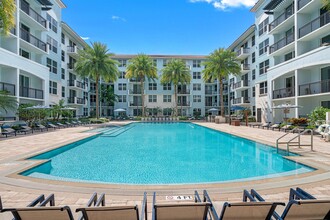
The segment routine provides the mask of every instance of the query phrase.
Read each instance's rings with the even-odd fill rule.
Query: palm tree
[[[221,116],[224,116],[224,112],[223,89],[223,79],[224,79],[228,78],[230,74],[238,75],[240,73],[241,69],[240,65],[235,53],[229,50],[227,50],[223,48],[219,48],[214,51],[208,56],[207,57],[207,61],[203,62],[203,65],[205,65],[205,69],[203,71],[203,80],[206,82],[210,81],[213,82],[216,80],[219,80],[220,86],[220,94],[221,112]]]
[[[8,35],[10,31],[15,25],[15,9],[16,11],[15,1],[13,0],[1,0],[0,3],[0,29],[2,29],[2,31],[1,32],[7,35]]]
[[[322,2],[323,8],[324,8],[329,11],[330,11],[330,0],[322,0]]]
[[[163,84],[170,83],[174,85],[175,105],[176,103],[175,112],[175,116],[178,116],[178,97],[177,99],[178,85],[181,84],[189,84],[191,80],[191,76],[189,68],[186,65],[184,61],[177,59],[173,59],[168,63],[166,67],[162,69],[161,83]]]
[[[75,72],[83,78],[87,77],[95,81],[96,89],[96,117],[99,118],[99,84],[101,79],[107,82],[113,82],[117,80],[119,73],[117,66],[118,62],[110,58],[115,54],[110,53],[106,45],[99,42],[93,42],[92,45],[84,50],[79,51],[79,56],[75,65]]]
[[[5,91],[0,91],[0,109],[3,109],[6,113],[10,110],[17,110],[18,106],[18,103],[16,98],[12,96],[9,95],[9,92]]]
[[[129,59],[129,64],[127,68],[125,78],[129,79],[133,79],[140,80],[141,91],[142,109],[142,117],[146,116],[145,115],[145,111],[144,100],[145,99],[144,94],[144,83],[146,78],[149,80],[154,80],[158,78],[157,72],[157,68],[154,66],[153,61],[150,57],[144,54],[138,54],[137,56],[130,60]]]

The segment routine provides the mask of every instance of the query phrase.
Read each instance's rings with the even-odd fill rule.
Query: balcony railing
[[[244,71],[250,70],[250,64],[241,64],[241,70]]]
[[[131,82],[140,82],[141,81],[140,78],[136,78],[135,80],[135,78],[131,78],[130,81]]]
[[[178,102],[178,106],[190,106],[190,102]]]
[[[249,85],[249,81],[248,80],[244,80],[233,84],[233,89],[236,89],[244,87],[248,87]]]
[[[71,104],[80,104],[84,105],[86,102],[84,98],[72,97],[68,97],[68,103]]]
[[[309,3],[310,2],[312,1],[310,0],[299,0],[298,3],[298,10],[299,10]]]
[[[81,81],[73,80],[68,80],[68,85],[73,87],[77,87],[83,89],[87,88],[85,87],[85,83],[79,82]]]
[[[286,20],[291,16],[292,16],[294,11],[294,7],[292,4],[290,11],[286,11],[279,16],[272,22],[269,25],[269,31],[273,30],[276,27],[282,23]]]
[[[67,52],[70,53],[78,53],[79,49],[78,50],[77,46],[68,46],[67,48]]]
[[[20,29],[20,38],[29,43],[46,52],[47,52],[46,43],[45,43],[31,34],[27,31],[21,28]]]
[[[218,92],[214,90],[205,90],[205,94],[208,95],[217,95]]]
[[[236,53],[237,57],[238,57],[244,54],[249,54],[250,50],[250,48],[240,48]]]
[[[43,99],[44,95],[43,94],[43,90],[37,89],[26,87],[20,87],[20,96],[22,97],[38,99]]]
[[[277,99],[291,97],[295,96],[295,87],[287,87],[289,88],[285,88],[274,90],[273,93],[273,99]]]
[[[328,11],[317,18],[310,22],[305,25],[299,29],[299,38],[301,38],[312,32],[325,25],[329,23],[330,23],[330,14]]]
[[[74,69],[74,63],[68,63],[67,66],[68,69]]]
[[[291,34],[281,39],[274,44],[270,46],[270,50],[269,52],[270,54],[288,45],[293,42],[294,42],[295,37],[293,32],[292,34],[291,32]]]
[[[241,98],[237,98],[233,99],[233,104],[246,104],[250,103],[250,98],[248,97],[239,97]]]
[[[130,94],[134,94],[139,95],[141,94],[141,90],[136,89],[138,90],[132,89],[134,90],[130,90]]]
[[[207,102],[206,101],[205,106],[210,107],[218,107],[218,104],[216,103],[211,103]]]
[[[299,88],[299,94],[300,96],[307,95],[318,94],[322,93],[326,93],[330,92],[330,80],[324,80],[316,82],[300,85]]]
[[[136,102],[130,102],[130,106],[139,107],[143,106],[142,105],[142,103]]]
[[[15,93],[16,89],[15,91],[15,86],[16,85],[7,83],[1,82],[0,83],[0,90],[3,91],[7,91],[9,95],[15,96],[16,92]]]
[[[44,27],[46,28],[47,26],[47,22],[45,18],[44,18],[39,14],[31,8],[29,6],[25,1],[20,1],[20,9],[23,11],[36,21]]]
[[[188,89],[181,89],[183,90],[178,90],[178,92],[176,93],[181,94],[190,94],[190,90]]]

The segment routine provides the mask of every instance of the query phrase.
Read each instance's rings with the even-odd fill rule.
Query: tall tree
[[[322,0],[322,2],[323,8],[324,8],[329,11],[330,11],[330,0]]]
[[[15,12],[16,8],[15,4],[15,0],[1,0],[0,3],[0,25],[1,33],[8,35],[10,31],[15,25]]]
[[[95,81],[96,87],[96,117],[99,118],[99,85],[101,79],[107,82],[115,82],[119,75],[118,67],[117,66],[118,62],[111,58],[114,54],[109,52],[107,45],[103,44],[99,42],[93,42],[92,45],[84,50],[79,51],[79,56],[75,65],[75,70],[82,78],[87,77]]]
[[[18,106],[18,103],[16,98],[12,96],[11,97],[7,91],[0,91],[0,109],[4,110],[6,113],[10,110],[17,110]]]
[[[223,88],[223,79],[227,79],[228,78],[230,74],[236,75],[240,74],[241,68],[239,64],[240,61],[236,58],[236,53],[229,50],[227,50],[223,48],[219,48],[214,51],[208,56],[207,57],[207,61],[203,62],[203,65],[205,65],[205,69],[203,71],[203,79],[205,82],[209,81],[213,82],[216,80],[218,80],[220,84],[220,94],[221,112],[221,116],[224,116],[224,111]]]
[[[142,110],[142,117],[146,116],[145,115],[145,109],[144,102],[145,104],[144,89],[144,85],[146,77],[149,80],[154,80],[158,78],[157,72],[157,68],[154,66],[153,61],[150,57],[144,54],[138,54],[138,55],[130,60],[129,59],[129,64],[127,68],[125,78],[130,79],[135,79],[140,81],[141,90]]]
[[[191,76],[189,68],[186,65],[184,61],[177,59],[173,59],[168,63],[166,67],[162,69],[161,83],[163,84],[170,83],[174,85],[175,105],[176,103],[175,112],[175,116],[178,116],[178,85],[181,84],[181,85],[186,84],[190,84],[191,80]]]

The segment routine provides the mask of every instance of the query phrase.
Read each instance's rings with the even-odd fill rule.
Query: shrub
[[[312,124],[314,125],[318,124],[318,121],[325,121],[326,119],[326,112],[330,112],[330,109],[322,107],[323,106],[318,106],[320,107],[316,107],[308,116]]]
[[[186,116],[179,116],[179,120],[188,120],[188,117]]]
[[[291,118],[287,121],[291,123],[292,123],[292,124],[297,126],[304,125],[308,124],[308,119],[306,118]]]

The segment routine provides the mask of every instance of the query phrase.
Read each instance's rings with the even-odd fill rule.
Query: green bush
[[[308,116],[311,122],[311,124],[316,125],[320,124],[317,122],[321,121],[325,121],[326,119],[326,113],[329,112],[330,112],[330,109],[322,107],[323,106],[318,106],[320,107],[316,107]]]
[[[188,117],[186,116],[179,116],[179,120],[188,120]]]
[[[100,124],[104,123],[109,122],[109,119],[105,118],[98,118],[100,119],[95,118],[91,118],[89,119],[90,123],[96,124]]]
[[[304,125],[308,124],[308,119],[306,118],[291,118],[287,121],[293,124],[294,125],[301,126],[299,125]]]

